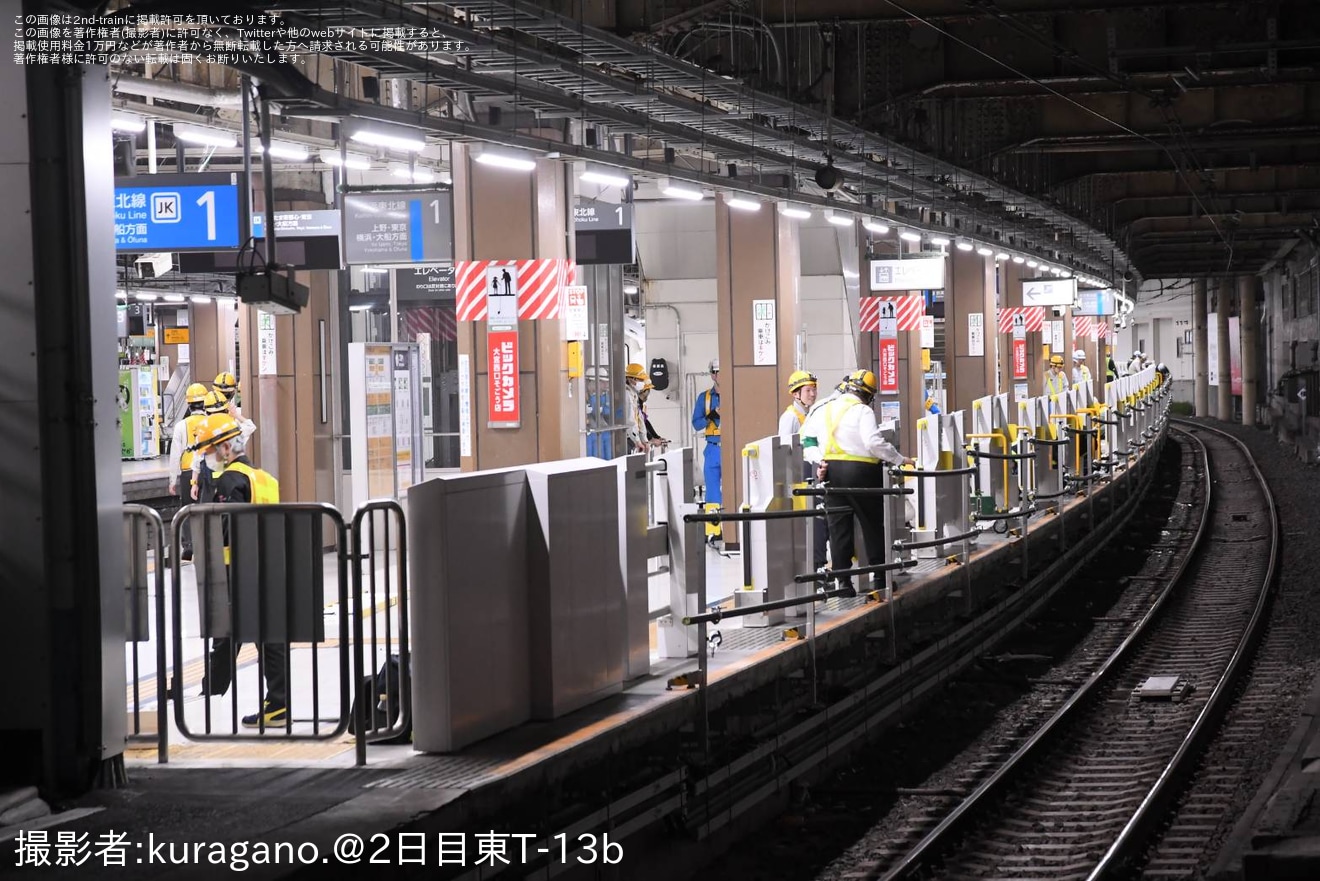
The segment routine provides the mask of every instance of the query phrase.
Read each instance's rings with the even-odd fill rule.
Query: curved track
[[[1159,824],[1227,707],[1231,692],[1264,625],[1264,611],[1277,559],[1278,524],[1269,490],[1244,447],[1230,436],[1199,425],[1180,424],[1176,429],[1197,452],[1207,493],[1197,529],[1169,536],[1170,549],[1183,560],[1148,613],[1094,675],[1038,731],[925,838],[896,861],[871,867],[868,878],[905,878],[937,874],[940,878],[1103,878],[1139,859],[1153,826]],[[1168,697],[1152,699],[1135,694],[1152,677],[1171,677]]]

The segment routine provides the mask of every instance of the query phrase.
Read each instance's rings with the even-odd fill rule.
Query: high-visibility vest
[[[1067,383],[1065,376],[1061,373],[1056,376],[1051,372],[1047,372],[1045,379],[1046,389],[1047,394],[1061,395],[1065,391]]]
[[[852,454],[843,451],[836,439],[837,429],[847,411],[854,406],[864,406],[858,399],[849,395],[845,395],[828,403],[822,416],[825,422],[826,434],[823,457],[824,461],[848,461],[878,464],[878,457]]]
[[[277,480],[269,473],[246,464],[237,462],[232,462],[224,466],[224,471],[235,471],[246,476],[249,482],[251,493],[251,502],[255,504],[275,504],[279,502],[279,485]],[[224,548],[224,565],[229,565],[231,561],[231,549],[227,544]],[[219,475],[217,471],[217,480]]]
[[[270,474],[264,470],[258,469],[244,463],[232,462],[224,466],[224,471],[234,471],[247,476],[251,490],[251,502],[255,504],[275,504],[279,502],[279,485],[277,480]]]
[[[194,453],[190,448],[195,441],[195,433],[201,422],[208,418],[206,413],[195,413],[184,417],[185,448],[181,456],[180,469],[184,472],[190,472],[192,468]]]
[[[806,413],[797,407],[795,403],[786,408],[785,413],[792,413],[798,421],[799,429],[800,430],[806,419]]]
[[[706,428],[704,433],[706,437],[718,437],[720,434],[720,425],[713,419],[708,418]],[[709,389],[704,392],[705,398],[705,412],[709,413],[711,409],[713,390]]]

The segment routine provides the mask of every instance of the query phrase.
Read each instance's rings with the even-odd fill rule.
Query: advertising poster
[[[880,303],[879,320],[879,393],[884,394],[898,394],[899,389],[898,370],[897,319],[897,306],[891,301]]]
[[[1239,318],[1235,316],[1229,318],[1230,368],[1231,395],[1242,395],[1242,371],[1240,347]]]
[[[518,350],[518,333],[516,329],[508,330],[493,330],[488,333],[488,388],[490,404],[488,425],[493,428],[517,428],[520,423],[520,402]]]

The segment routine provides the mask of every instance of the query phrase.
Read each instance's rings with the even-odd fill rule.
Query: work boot
[[[278,727],[282,728],[288,726],[288,719],[287,708],[282,704],[264,700],[262,712],[257,714],[253,714],[243,717],[241,721],[244,727],[253,728],[260,728],[263,724],[267,728]]]

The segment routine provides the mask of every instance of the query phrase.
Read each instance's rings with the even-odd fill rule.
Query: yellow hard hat
[[[239,437],[241,433],[241,428],[236,420],[231,416],[225,413],[209,414],[196,430],[192,449],[201,452],[208,450],[221,443]]]
[[[871,370],[860,369],[850,374],[847,381],[850,390],[868,398],[873,397],[877,390],[877,380],[875,375]]]
[[[234,374],[227,372],[220,372],[215,378],[213,382],[213,387],[226,395],[226,397],[232,397],[234,393],[238,390],[238,382]]]
[[[1050,357],[1049,363],[1051,367],[1065,367],[1065,362],[1062,355],[1055,354]]]
[[[788,389],[790,393],[794,393],[805,386],[816,386],[818,383],[817,377],[808,371],[798,370],[793,373],[789,378],[788,383]]]
[[[648,378],[644,368],[641,364],[635,362],[627,365],[626,370],[626,376],[628,379],[645,381]]]
[[[228,400],[224,393],[217,390],[213,390],[206,393],[203,403],[205,410],[208,414],[225,413],[228,407]]]
[[[202,404],[207,393],[206,387],[200,383],[192,383],[187,387],[185,392],[186,402],[189,404]]]

